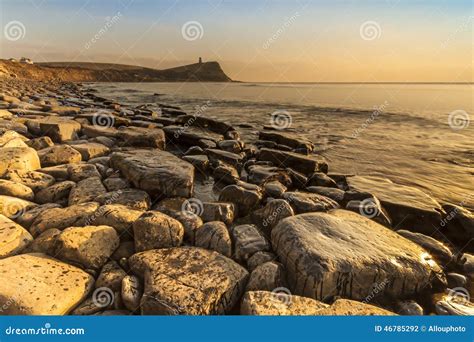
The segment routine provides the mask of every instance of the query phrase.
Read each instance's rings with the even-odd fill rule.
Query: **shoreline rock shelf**
[[[0,315],[130,314],[137,315],[210,315],[233,314],[254,315],[382,315],[420,313],[470,315],[474,304],[463,301],[451,291],[462,288],[474,299],[474,215],[465,208],[447,203],[441,204],[420,190],[377,177],[333,174],[323,158],[313,153],[316,149],[313,143],[292,132],[261,127],[257,141],[243,141],[238,130],[230,124],[199,115],[190,115],[180,108],[163,104],[125,105],[95,95],[94,90],[79,84],[0,78]],[[107,302],[100,295],[105,290]]]

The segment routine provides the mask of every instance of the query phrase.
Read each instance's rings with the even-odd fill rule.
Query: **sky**
[[[218,61],[226,73],[234,80],[257,82],[474,82],[473,45],[474,14],[472,1],[456,0],[439,1],[399,0],[318,1],[314,0],[154,0],[0,0],[1,24],[0,58],[27,56],[37,62],[64,61],[101,62],[140,65],[160,69],[197,62],[199,56],[205,61]]]

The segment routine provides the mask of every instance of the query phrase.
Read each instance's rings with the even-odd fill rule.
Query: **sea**
[[[431,195],[442,203],[448,202],[474,210],[474,84],[457,84],[345,83],[190,83],[94,83],[89,85],[98,91],[98,95],[130,105],[147,105],[151,108],[158,108],[160,103],[180,107],[190,114],[207,116],[228,122],[236,126],[245,141],[251,142],[257,139],[258,133],[265,126],[293,132],[312,141],[316,145],[315,153],[327,159],[330,173],[339,173],[385,177],[397,183],[416,187]]]

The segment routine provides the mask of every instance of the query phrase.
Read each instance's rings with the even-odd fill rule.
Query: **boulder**
[[[63,230],[56,240],[55,253],[57,258],[66,262],[73,264],[77,264],[85,268],[97,269],[101,268],[119,245],[119,238],[114,228],[107,226],[87,226],[83,227],[70,227]]]
[[[103,266],[101,271],[94,285],[96,289],[101,288],[108,288],[114,292],[121,291],[123,278],[128,274],[114,261],[109,261]]]
[[[238,185],[227,185],[221,192],[219,196],[219,202],[230,202],[235,204],[239,216],[245,216],[250,213],[251,210],[258,206],[261,201],[263,196],[260,190],[256,190],[248,189]]]
[[[64,200],[68,198],[70,193],[71,189],[75,187],[76,183],[72,181],[62,181],[64,182],[59,182],[37,192],[35,196],[35,201],[41,204],[52,203]]]
[[[81,124],[75,121],[71,120],[59,120],[55,118],[53,119],[48,119],[47,121],[43,121],[39,123],[40,135],[49,137],[55,142],[60,143],[65,141],[77,139],[79,133],[81,129]]]
[[[31,201],[34,199],[34,194],[32,190],[27,186],[23,184],[13,181],[0,179],[0,195],[3,195],[15,197],[26,200]]]
[[[203,224],[200,228],[196,230],[195,237],[195,246],[215,251],[227,257],[231,257],[232,253],[232,244],[228,230],[226,226],[223,222],[218,221],[214,221]]]
[[[24,254],[0,260],[0,274],[2,274],[2,281],[0,281],[0,313],[10,315],[66,315],[77,305],[84,300],[92,288],[94,281],[93,277],[80,269],[41,254]]]
[[[177,247],[183,242],[184,228],[180,222],[158,211],[148,211],[138,218],[133,224],[133,228],[135,243],[135,248],[137,252],[158,248]]]
[[[143,211],[130,209],[130,208],[123,205],[117,204],[108,204],[100,207],[89,219],[88,224],[101,225],[105,225],[113,227],[119,234],[121,236],[126,234],[132,236],[132,226],[135,221],[143,214]]]
[[[121,146],[148,147],[153,148],[157,148],[163,150],[165,149],[165,135],[163,130],[155,128],[151,129],[147,128],[135,127],[125,127],[118,130],[118,136]]]
[[[129,260],[131,270],[140,277],[144,277],[145,285],[145,292],[141,301],[141,308],[142,314],[189,315],[212,315],[228,313],[237,303],[243,292],[248,275],[245,269],[230,259],[216,252],[194,247],[181,247],[177,248],[151,250],[133,255]]]
[[[9,219],[5,215],[0,214],[0,259],[15,255],[21,252],[33,239],[30,233],[22,227]]]
[[[12,181],[25,185],[34,191],[35,193],[41,190],[50,186],[55,183],[55,178],[52,176],[41,172],[31,171],[22,171],[16,170],[18,171],[11,171],[6,174],[6,178]]]
[[[87,143],[83,143],[71,145],[74,149],[80,153],[82,157],[82,160],[87,161],[90,159],[98,157],[104,156],[110,153],[110,149],[106,146],[102,144],[98,143],[89,142]]]
[[[272,250],[270,244],[262,233],[258,229],[256,226],[247,224],[245,225],[240,225],[233,227],[231,231],[232,239],[234,243],[234,259],[240,262],[245,262],[254,254],[258,252],[263,252]]]
[[[53,146],[54,144],[50,137],[44,136],[42,137],[40,137],[28,140],[26,143],[28,146],[38,151],[42,149],[44,149]]]
[[[95,201],[96,198],[106,193],[106,190],[101,181],[100,177],[91,177],[78,182],[75,187],[70,190],[68,202],[70,206],[73,205],[78,204]]]
[[[37,153],[34,149],[27,147],[9,147],[5,148],[0,148],[0,177],[4,177],[8,172],[16,170],[21,171],[33,171],[38,169],[41,167],[40,160]]]
[[[107,191],[111,192],[119,190],[122,190],[130,188],[130,184],[126,179],[119,177],[110,177],[102,181],[105,187],[106,187]]]
[[[315,193],[329,198],[336,202],[341,203],[344,199],[345,191],[335,188],[319,186],[310,186],[305,189],[308,192]]]
[[[95,201],[103,205],[108,204],[120,204],[125,206],[131,209],[144,211],[150,209],[151,200],[149,195],[145,191],[134,189],[125,189],[121,190],[118,190],[102,194],[95,198]]]
[[[266,148],[262,148],[258,155],[258,160],[272,162],[275,166],[284,168],[288,167],[293,169],[307,176],[309,176],[319,171],[323,172],[327,166],[323,161],[312,156],[305,156],[297,153]]]
[[[191,197],[193,193],[194,181],[194,167],[190,164],[176,157],[170,153],[159,150],[135,150],[128,152],[116,152],[111,155],[110,163],[113,168],[121,171],[122,175],[132,183],[135,187],[144,190],[153,195],[163,195],[169,197],[175,197],[179,196],[186,197]]]
[[[85,164],[73,164],[67,165],[67,170],[69,178],[72,181],[77,182],[87,178],[96,177],[101,177],[101,175],[94,164],[87,164],[83,163]]]
[[[282,265],[274,261],[269,261],[258,266],[254,269],[250,275],[249,280],[246,287],[246,291],[255,291],[259,290],[266,291],[272,291],[275,289],[281,288],[286,286],[286,275]]]
[[[30,230],[33,236],[36,236],[48,229],[55,228],[62,230],[68,227],[75,226],[83,226],[87,225],[86,223],[90,217],[98,208],[100,204],[93,202],[89,203],[84,203],[63,208],[53,208],[45,210],[38,214],[31,225]]]
[[[32,208],[26,211],[16,218],[15,221],[23,227],[27,229],[29,229],[31,225],[38,215],[44,211],[50,209],[54,208],[58,208],[62,207],[58,204],[54,203],[49,203],[47,204],[39,205]]]
[[[81,162],[82,158],[81,154],[78,151],[67,145],[55,145],[38,151],[39,158],[43,167],[54,166],[64,164],[77,163]]]
[[[284,145],[288,146],[294,149],[304,149],[309,152],[313,151],[314,146],[310,141],[299,136],[296,133],[279,131],[259,131],[259,139],[262,140],[272,141],[277,144]]]
[[[374,295],[373,288],[377,288],[377,294],[399,298],[413,295],[429,286],[436,275],[441,281],[445,281],[440,268],[428,253],[417,245],[389,229],[369,219],[349,211],[337,209],[327,213],[311,213],[293,216],[282,220],[272,231],[272,245],[287,270],[290,285],[296,294],[322,300],[336,296],[340,296],[361,300]]]
[[[452,204],[444,204],[442,206],[446,213],[439,225],[443,234],[448,237],[448,239],[469,251],[474,251],[474,213],[461,206],[459,206]],[[466,247],[465,243],[470,240],[472,242]]]
[[[287,192],[283,194],[283,198],[288,201],[294,210],[298,214],[311,212],[326,211],[332,209],[339,208],[338,203],[329,198],[315,193],[299,192]]]
[[[235,216],[235,211],[233,203],[219,202],[203,202],[203,211],[202,209],[201,217],[204,222],[217,221],[221,221],[228,225],[232,224]]]
[[[338,188],[337,183],[331,178],[324,173],[320,172],[317,172],[312,175],[311,176],[308,181],[307,186],[325,187],[332,188]]]
[[[52,228],[47,230],[42,233],[31,242],[23,252],[26,253],[42,253],[50,255],[54,255],[55,249],[56,241],[61,232],[60,230]]]
[[[38,204],[15,197],[0,195],[0,214],[1,214],[11,219],[15,220],[28,210],[34,208]]]
[[[347,178],[347,182],[349,189],[373,194],[378,198],[392,220],[393,226],[402,229],[410,230],[430,235],[440,228],[439,227],[442,217],[443,210],[437,201],[417,188],[396,184],[388,179],[376,177],[353,176]]]
[[[140,301],[142,297],[143,293],[143,287],[140,282],[139,278],[132,275],[128,275],[123,278],[122,283],[121,292],[121,296],[124,306],[129,310],[133,312],[137,311],[140,307]]]
[[[283,219],[290,216],[294,216],[294,212],[291,206],[286,200],[280,199],[275,199],[268,202],[266,206],[262,208],[252,212],[252,218],[255,224],[262,228],[268,235],[274,226]]]

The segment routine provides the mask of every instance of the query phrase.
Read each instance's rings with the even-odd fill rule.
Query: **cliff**
[[[199,63],[161,70],[143,67],[117,64],[72,62],[53,62],[33,64],[26,64],[4,60],[0,60],[0,74],[4,74],[23,79],[80,82],[180,82],[188,81],[215,82],[228,82],[232,81],[224,72],[218,62],[211,62]]]

